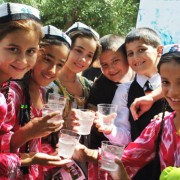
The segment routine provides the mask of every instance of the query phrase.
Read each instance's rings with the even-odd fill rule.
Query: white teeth
[[[139,62],[135,64],[135,66],[139,66],[143,64],[142,62]]]
[[[50,79],[51,79],[51,76],[45,75],[44,76],[45,78]]]
[[[171,100],[176,102],[180,101],[180,99],[177,99],[171,98]]]

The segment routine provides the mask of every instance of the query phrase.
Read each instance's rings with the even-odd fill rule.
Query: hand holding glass
[[[124,150],[124,146],[114,142],[110,141],[102,141],[101,144],[101,159],[102,157],[101,164],[101,169],[103,169],[109,171],[116,171],[118,167],[118,165],[114,162],[116,161],[114,161],[117,156],[120,160]]]
[[[81,124],[77,127],[78,133],[78,134],[85,135],[86,135],[90,134],[91,128],[92,127],[95,116],[95,112],[91,110],[87,109],[76,109],[75,112],[76,112],[76,116],[77,116],[79,120],[79,124]]]
[[[117,115],[117,105],[113,104],[98,104],[97,106],[98,112],[98,116],[100,120],[100,123],[101,121],[104,129],[107,128],[111,128],[113,124],[113,122]]]
[[[66,129],[61,129],[60,132],[59,142],[58,144],[59,148],[58,152],[59,156],[61,156],[65,158],[71,158],[74,152],[75,148],[79,141],[80,137],[80,135],[73,131]]]

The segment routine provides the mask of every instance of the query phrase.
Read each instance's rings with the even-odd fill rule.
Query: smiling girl
[[[70,38],[62,32],[56,28],[52,26],[46,26],[41,29],[45,35],[43,39],[40,42],[40,49],[36,52],[38,53],[37,60],[36,64],[31,69],[23,78],[24,79],[18,81],[18,83],[14,81],[11,82],[9,87],[10,91],[8,95],[9,99],[12,108],[9,107],[8,111],[7,120],[3,125],[4,128],[6,128],[6,132],[2,133],[2,142],[6,142],[1,145],[2,150],[14,152],[26,153],[39,152],[41,151],[41,139],[39,138],[49,135],[50,133],[58,131],[62,126],[63,120],[55,122],[49,122],[48,119],[52,117],[52,114],[42,117],[43,97],[42,99],[43,90],[40,86],[47,86],[51,82],[57,78],[62,67],[69,53],[71,42]],[[37,178],[42,179],[44,175],[41,168],[37,164],[32,166],[28,166],[21,168],[21,173],[24,178],[34,179]],[[27,106],[27,109],[19,109],[23,106]],[[15,110],[16,114],[12,114]],[[65,163],[70,162],[66,160]],[[57,116],[57,113],[53,114]],[[43,165],[47,165],[45,162]]]
[[[70,52],[68,58],[59,75],[58,79],[51,84],[50,87],[54,89],[55,92],[64,95],[67,99],[64,115],[65,125],[65,127],[70,128],[71,128],[71,122],[69,122],[68,116],[71,109],[72,108],[83,108],[85,104],[87,98],[89,94],[90,88],[92,84],[92,82],[87,80],[86,78],[78,74],[80,73],[89,67],[98,57],[100,53],[101,49],[101,47],[99,43],[99,37],[98,33],[83,23],[77,22],[71,26],[66,32],[70,37],[72,41],[72,44]]]

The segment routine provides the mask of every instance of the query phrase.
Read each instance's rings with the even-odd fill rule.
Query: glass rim
[[[108,145],[109,142],[109,145],[114,145],[117,146],[115,145],[125,148],[125,145],[122,144],[117,142],[118,141],[113,141],[103,140],[105,141],[101,141],[101,146],[103,143]]]
[[[110,104],[106,103],[108,104],[104,103],[100,103],[102,104],[97,104],[97,107],[111,107],[114,108],[119,106],[115,104]]]

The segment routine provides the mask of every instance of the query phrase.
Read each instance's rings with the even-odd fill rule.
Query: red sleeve
[[[5,178],[10,179],[15,179],[20,168],[20,159],[18,155],[17,154],[5,153],[0,153],[0,177],[3,179],[7,179]]]
[[[126,168],[127,172],[131,178],[143,167],[147,164],[154,158],[155,154],[155,143],[154,143],[157,137],[157,135],[159,131],[159,126],[161,121],[157,120],[154,120],[146,127],[138,138],[133,142],[132,142],[125,148],[124,153],[122,157],[122,161],[124,165]]]
[[[19,120],[20,105],[22,101],[22,97],[23,97],[22,91],[20,87],[17,83],[13,82],[11,82],[9,89],[8,95],[7,106],[7,114],[4,121],[2,123],[0,127],[1,134],[0,137],[0,151],[3,152],[10,152],[10,145],[11,137],[16,128],[17,128]]]

